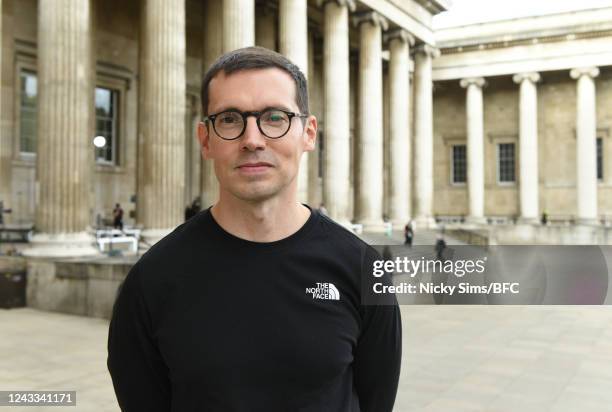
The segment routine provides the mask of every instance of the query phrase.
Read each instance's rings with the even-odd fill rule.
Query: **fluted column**
[[[350,153],[349,102],[349,32],[348,19],[349,9],[354,10],[356,4],[351,0],[322,1],[324,8],[324,86],[325,128],[324,133],[325,143],[324,164],[325,170],[323,186],[324,190],[324,202],[331,217],[340,223],[346,225],[350,224],[349,209]]]
[[[140,180],[138,186],[137,219],[144,228],[143,235],[149,244],[158,239],[183,221],[185,134],[185,20],[185,0],[147,0],[144,5],[141,32],[139,142],[139,152]]]
[[[318,126],[319,130],[324,130],[323,95],[323,74],[322,63],[319,59],[315,60],[315,50],[314,43],[319,41],[318,34],[311,32],[309,36],[308,47],[308,68],[309,74],[308,78],[309,90],[309,102],[311,113],[317,116]],[[320,156],[322,156],[321,148],[323,144],[322,140],[317,140],[316,146],[314,151],[308,153],[309,166],[308,170],[309,174],[308,189],[308,203],[317,206],[321,203],[323,198],[322,189],[322,176],[320,176]]]
[[[403,228],[410,217],[411,209],[410,193],[411,183],[410,171],[411,165],[410,107],[409,60],[409,49],[414,43],[414,37],[404,30],[398,28],[384,36],[389,43],[390,59],[389,63],[390,99],[390,194],[389,208],[390,219],[395,228]]]
[[[3,125],[5,121],[4,117],[5,115],[2,109],[2,56],[3,52],[2,41],[2,0],[0,0],[0,199],[3,203],[3,207],[8,208],[12,206],[10,201],[11,197],[11,141],[3,132]],[[5,220],[8,216],[4,216]]]
[[[417,47],[415,51],[415,69],[414,73],[415,111],[414,127],[415,131],[415,210],[415,222],[420,227],[430,227],[436,225],[433,216],[433,97],[432,66],[432,58],[439,56],[439,50],[423,44]]]
[[[570,76],[577,81],[576,151],[577,155],[577,217],[578,223],[591,224],[597,222],[597,189],[596,160],[596,92],[594,78],[599,75],[599,69],[594,67],[578,68],[571,70]]]
[[[467,219],[469,223],[484,223],[484,129],[483,106],[483,94],[482,90],[486,81],[482,78],[470,78],[461,80],[460,86],[467,89],[466,96],[467,138],[467,181],[469,201],[469,213]]]
[[[255,43],[255,0],[222,0],[223,6],[223,51],[227,52],[244,47],[253,46]]]
[[[203,70],[205,73],[212,64],[223,52],[223,5],[221,1],[204,1],[204,25]],[[204,208],[213,204],[218,200],[218,195],[219,185],[214,170],[214,161],[211,159],[204,159],[202,156],[201,167],[201,191],[202,207]]]
[[[307,0],[279,0],[279,51],[290,60],[298,66],[305,76],[308,76],[308,39],[307,16]],[[313,199],[309,199],[309,153],[305,152],[302,156],[299,172],[298,181],[298,197],[301,202],[312,202]]]
[[[357,208],[358,212],[357,221],[363,225],[365,230],[383,231],[384,227],[382,219],[383,207],[383,100],[382,77],[382,30],[386,30],[388,26],[386,19],[376,12],[359,13],[353,17],[354,24],[360,28],[359,76],[358,139],[357,145],[358,154],[358,181],[356,198],[358,203]]]
[[[26,254],[37,256],[65,256],[94,254],[93,239],[86,233],[89,223],[90,201],[90,189],[92,185],[93,155],[93,105],[92,22],[92,8],[89,0],[40,0],[38,6],[38,125],[36,171],[37,186],[35,227],[37,232]]]
[[[513,75],[514,82],[520,85],[519,112],[519,145],[520,151],[519,155],[520,161],[519,175],[520,193],[520,223],[537,223],[539,213],[538,184],[539,180],[538,159],[538,116],[537,91],[536,84],[540,79],[539,73],[533,72]]]

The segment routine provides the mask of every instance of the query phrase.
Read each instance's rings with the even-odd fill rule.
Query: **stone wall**
[[[30,259],[27,263],[27,291],[26,300],[27,306],[41,310],[58,312],[77,315],[110,319],[119,286],[133,265],[131,261],[107,259],[103,260],[76,260],[56,261],[44,259]]]

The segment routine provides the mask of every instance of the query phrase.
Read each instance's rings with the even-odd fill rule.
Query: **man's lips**
[[[264,162],[258,162],[254,163],[245,163],[238,166],[238,168],[242,169],[259,168],[272,167],[272,165],[268,163]]]
[[[244,163],[238,166],[237,169],[241,174],[246,175],[255,175],[266,174],[273,167],[271,164],[264,162],[254,162],[252,163]]]

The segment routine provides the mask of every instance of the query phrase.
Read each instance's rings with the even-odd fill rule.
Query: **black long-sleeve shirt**
[[[376,251],[353,234],[314,210],[305,224],[291,236],[274,242],[252,242],[233,236],[218,225],[207,208],[180,226],[150,249],[131,269],[119,291],[109,330],[107,363],[120,407],[125,411],[230,411],[392,411],[397,389],[401,358],[401,320],[398,304],[373,306],[361,304],[362,273],[370,268],[372,260],[381,258]]]

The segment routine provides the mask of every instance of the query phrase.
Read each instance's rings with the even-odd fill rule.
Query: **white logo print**
[[[332,300],[340,300],[340,295],[338,290],[333,283],[321,283],[317,282],[316,287],[306,288],[306,294],[311,294],[313,299]]]

